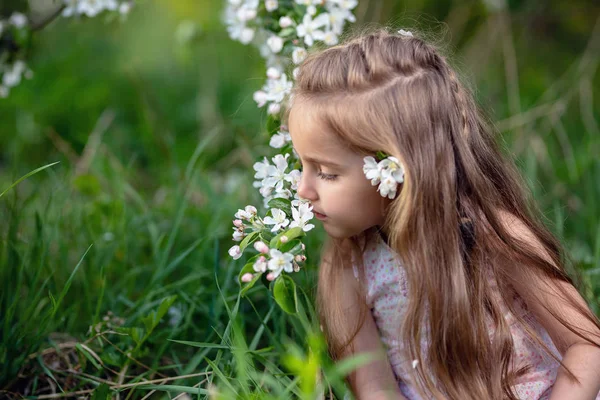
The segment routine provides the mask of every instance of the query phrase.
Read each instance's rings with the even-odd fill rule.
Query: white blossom
[[[234,230],[232,237],[234,241],[241,241],[246,235],[244,231],[238,228],[233,228]]]
[[[286,178],[286,170],[288,167],[287,159],[289,156],[289,154],[282,155],[278,154],[272,158],[274,165],[269,165],[267,172],[268,176],[263,180],[263,185],[273,187],[276,191],[283,190],[284,181]]]
[[[322,3],[322,0],[295,0],[296,3],[300,5],[303,5],[307,7],[313,5],[318,5]]]
[[[4,73],[3,78],[3,85],[9,88],[14,87],[20,83],[22,75],[26,69],[26,65],[22,60],[17,60],[12,66],[7,68]]]
[[[260,256],[255,262],[253,265],[253,267],[254,271],[262,273],[267,271],[267,262],[265,257],[264,256]]]
[[[295,191],[297,191],[298,187],[301,177],[301,172],[298,170],[292,170],[285,178],[285,180],[291,183],[291,189]]]
[[[271,272],[273,274],[273,278],[277,278],[281,273],[283,271],[290,273],[293,272],[293,267],[292,263],[294,256],[290,253],[283,253],[276,249],[271,249],[270,254],[270,259],[268,262],[268,268]]]
[[[26,26],[28,21],[26,16],[24,14],[17,12],[13,12],[9,19],[9,23],[16,27],[16,28],[20,29]]]
[[[259,108],[264,106],[266,103],[268,98],[267,97],[267,93],[261,90],[254,92],[253,97],[254,100]]]
[[[282,71],[278,68],[272,67],[268,67],[270,68],[267,68],[266,74],[269,79],[276,80],[280,78],[282,74]]]
[[[286,16],[282,16],[279,20],[279,24],[281,28],[285,28],[289,27],[293,25],[293,21],[290,17]]]
[[[390,156],[380,162],[381,172],[382,176],[386,176],[390,175],[398,183],[402,183],[404,179],[404,172],[398,159],[392,156]]]
[[[384,178],[383,178],[378,188],[378,190],[383,197],[387,197],[391,199],[393,199],[396,195],[396,191],[397,183],[392,176],[388,176]]]
[[[277,9],[279,5],[277,0],[265,0],[265,6],[267,11],[270,12],[274,11]]]
[[[313,20],[310,14],[306,13],[304,16],[301,24],[296,27],[297,35],[302,38],[304,38],[304,41],[307,46],[312,46],[315,40],[323,40],[325,33],[319,29],[329,23],[329,13],[324,13],[319,15]]]
[[[269,248],[265,243],[261,241],[258,241],[254,243],[254,248],[261,253],[266,254],[269,252]]]
[[[255,216],[257,212],[257,210],[254,206],[250,205],[247,205],[244,210],[240,209],[236,213],[235,215],[236,219],[247,220],[249,220]]]
[[[280,148],[284,146],[287,143],[291,141],[291,135],[287,132],[278,132],[272,136],[270,140],[269,145],[274,148]]]
[[[328,17],[328,21],[327,26],[337,35],[341,34],[346,21],[354,22],[356,21],[355,17],[350,10],[339,8],[334,8],[329,10]]]
[[[296,64],[300,64],[305,59],[307,55],[307,51],[305,48],[301,47],[294,47],[292,53],[292,59],[295,65]]]
[[[264,223],[268,225],[274,225],[270,232],[275,232],[282,228],[284,228],[289,225],[289,221],[286,217],[285,212],[277,208],[272,208],[271,211],[272,217],[268,216],[264,218]]]
[[[381,178],[381,174],[380,167],[374,157],[370,156],[363,158],[364,161],[363,170],[368,180],[371,180],[371,183],[373,186],[378,184]]]
[[[123,2],[125,3],[121,3],[119,7],[119,13],[122,15],[127,15],[130,11],[132,6],[130,2]]]
[[[267,97],[269,101],[280,103],[284,99],[286,95],[290,93],[293,83],[290,81],[288,81],[286,74],[282,74],[279,79],[268,79],[266,87]]]
[[[281,109],[281,105],[278,103],[274,103],[270,104],[267,110],[268,114],[273,115],[275,115],[279,113]]]
[[[332,31],[326,31],[323,39],[324,43],[330,46],[336,45],[338,42],[338,36]]]
[[[240,258],[242,254],[239,245],[233,245],[228,251],[229,255],[235,260],[239,259]]]
[[[241,31],[240,36],[239,38],[241,43],[246,44],[250,43],[254,37],[255,31],[254,29],[248,27],[244,27]]]
[[[284,42],[282,38],[278,36],[274,35],[273,35],[267,40],[267,44],[273,53],[279,53],[283,48],[283,44]]]
[[[269,176],[269,168],[270,164],[266,157],[263,157],[263,161],[254,163],[253,168],[256,172],[254,176],[255,179],[263,179]]]
[[[289,228],[300,227],[303,231],[307,232],[314,228],[313,224],[306,223],[315,217],[312,211],[312,205],[305,203],[296,208],[297,207],[292,207],[292,214],[293,220],[290,225]]]

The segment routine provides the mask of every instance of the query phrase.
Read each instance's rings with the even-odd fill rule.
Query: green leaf
[[[282,210],[289,217],[291,217],[291,202],[289,199],[279,198],[274,198],[268,202],[268,208],[273,209],[271,208],[276,208]]]
[[[82,345],[78,343],[77,342],[76,347],[85,357],[87,359],[98,369],[102,369],[102,367],[98,362]]]
[[[80,192],[87,195],[92,196],[98,195],[101,191],[101,186],[99,181],[97,177],[91,174],[84,174],[78,176],[74,178],[73,182],[73,186]]]
[[[128,331],[134,341],[138,344],[141,342],[144,336],[144,330],[141,328],[129,328]]]
[[[94,400],[110,400],[111,398],[109,385],[105,383],[101,383],[94,392],[91,399]]]
[[[305,235],[304,231],[299,227],[295,227],[290,229],[279,234],[272,239],[269,246],[271,248],[280,248],[281,245],[280,238],[285,235],[288,239],[288,241],[290,241],[296,238],[301,237]]]
[[[17,180],[1,193],[0,194],[0,198],[7,192],[11,189],[17,185],[22,181],[35,174],[45,169],[55,165],[59,163],[60,162],[54,162],[41,167],[31,171]]]
[[[300,253],[302,250],[302,242],[298,239],[294,239],[282,244],[279,250],[282,252],[287,252],[291,253],[295,255]]]
[[[290,35],[294,33],[296,29],[295,27],[288,27],[283,29],[279,32],[279,36],[281,37],[285,37]]]
[[[263,254],[257,254],[249,260],[249,261],[241,270],[238,276],[238,281],[242,287],[240,292],[240,296],[244,296],[247,291],[253,287],[255,283],[259,280],[262,274],[255,271],[253,267],[255,261]],[[253,279],[249,282],[242,282],[241,278],[245,273],[250,273],[254,275]]]
[[[273,289],[273,293],[277,303],[286,313],[291,314],[295,314],[297,311],[297,298],[296,287],[295,283],[292,278],[286,275],[280,275],[275,281]]]
[[[258,237],[259,232],[258,231],[254,231],[246,236],[242,241],[240,244],[240,252],[243,252],[248,245],[255,241]]]
[[[154,390],[174,392],[183,393],[197,394],[204,395],[208,395],[209,391],[206,389],[186,386],[172,385],[140,385],[135,387],[136,389],[149,390]]]
[[[269,137],[275,134],[280,130],[281,122],[279,118],[277,116],[273,115],[269,115],[268,119],[267,120],[267,129],[269,136]]]
[[[250,282],[246,283],[244,283],[245,286],[241,289],[240,294],[242,296],[244,296],[247,292],[249,290],[254,286],[256,282],[260,279],[263,274],[261,273],[255,273],[252,280]]]
[[[381,161],[389,156],[390,155],[388,155],[382,151],[377,151],[376,156],[377,161]]]

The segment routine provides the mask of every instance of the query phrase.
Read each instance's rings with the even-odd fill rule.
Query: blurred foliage
[[[101,380],[131,382],[206,371],[206,378],[183,378],[175,392],[209,387],[215,378],[221,387],[252,396],[245,386],[224,383],[248,369],[245,382],[256,387],[260,368],[283,380],[270,383],[276,392],[308,393],[315,387],[297,386],[294,369],[304,358],[296,345],[309,350],[315,321],[308,306],[313,295],[315,267],[323,231],[308,236],[309,267],[294,276],[306,292],[307,317],[302,323],[277,309],[265,288],[258,284],[240,302],[236,278],[243,262],[233,262],[225,252],[231,244],[231,220],[237,208],[262,202],[252,184],[252,163],[268,152],[264,110],[257,109],[251,95],[262,86],[266,70],[258,51],[229,39],[219,19],[222,1],[143,1],[125,21],[57,19],[34,35],[30,64],[35,74],[0,101],[0,192],[29,171],[56,161],[61,162],[22,182],[0,199],[0,337],[0,389],[9,390],[0,394],[42,393],[46,390],[92,390]],[[356,12],[358,24],[375,22],[430,31],[440,40],[501,133],[500,139],[517,161],[553,231],[564,241],[582,278],[582,290],[597,314],[600,295],[600,151],[599,106],[600,4],[590,1],[504,1],[361,0]],[[247,360],[223,349],[249,347]],[[6,15],[17,3],[2,1],[0,12]],[[243,342],[236,330],[247,333],[251,343]],[[143,397],[147,392],[130,390],[131,397]],[[194,341],[186,345],[169,340]]]

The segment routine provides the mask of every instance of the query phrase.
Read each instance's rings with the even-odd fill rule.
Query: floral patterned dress
[[[402,341],[398,337],[398,331],[408,300],[408,294],[405,271],[396,253],[385,243],[381,237],[377,236],[376,242],[368,246],[363,257],[366,281],[367,304],[371,311],[387,351],[388,357],[399,384],[402,394],[409,400],[423,399],[418,393],[414,379],[412,361],[404,354]],[[528,339],[523,329],[512,322],[516,319],[508,310],[504,310],[513,337],[514,345],[513,361],[517,368],[529,364],[533,367],[521,377],[513,389],[520,399],[535,400],[548,399],[559,368],[559,363],[536,346]],[[515,297],[515,308],[531,325],[551,351],[560,359],[562,358],[547,332],[543,327],[527,309],[520,298]],[[421,345],[424,350],[428,347],[424,338]],[[494,328],[489,324],[491,334]],[[354,273],[358,278],[358,270]],[[600,400],[600,393],[596,399]]]

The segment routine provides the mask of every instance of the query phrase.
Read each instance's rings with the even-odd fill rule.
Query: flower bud
[[[275,277],[273,273],[268,273],[266,277],[266,278],[268,281],[272,281],[276,278]]]
[[[302,250],[305,250],[306,247],[304,243],[301,243],[301,246]]]
[[[296,261],[299,262],[304,262],[306,260],[306,256],[302,255],[296,255],[295,258]]]
[[[267,111],[269,115],[274,115],[279,113],[281,109],[281,107],[279,103],[271,103],[269,106]]]
[[[266,43],[273,53],[278,53],[282,50],[284,42],[282,38],[278,36],[274,35],[268,38]]]
[[[244,226],[242,220],[238,219],[234,220],[233,221],[233,225],[238,228],[243,228]]]
[[[270,253],[269,252],[269,248],[265,243],[261,241],[258,241],[254,243],[254,248],[261,253],[266,254]]]
[[[267,93],[261,90],[254,92],[253,97],[254,101],[256,102],[258,107],[262,107],[267,101]]]
[[[267,70],[267,77],[270,79],[279,79],[281,76],[281,71],[278,69],[274,67],[269,67]]]
[[[286,28],[293,25],[293,21],[290,17],[286,16],[282,16],[279,20],[279,24],[281,28]]]
[[[228,251],[229,255],[235,260],[236,260],[240,258],[242,253],[241,254],[240,246],[238,245],[233,245]]]
[[[254,276],[250,273],[246,273],[241,277],[241,281],[245,283],[252,281],[253,277]]]
[[[288,238],[286,235],[282,235],[284,236],[281,236],[280,241],[282,243],[287,243],[289,239]]]

